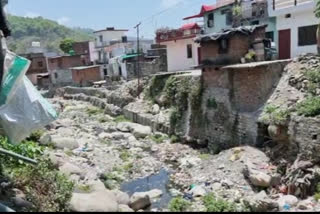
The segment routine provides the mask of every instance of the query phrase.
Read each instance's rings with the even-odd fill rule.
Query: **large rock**
[[[257,170],[254,165],[250,162],[248,161],[244,170],[244,175],[249,179],[252,184],[253,185],[257,187],[268,187],[270,186],[272,181],[272,177],[264,172],[262,171]]]
[[[57,130],[57,131],[60,136],[67,137],[73,136],[74,131],[73,130],[69,128],[62,127]]]
[[[55,148],[62,149],[66,148],[72,150],[73,150],[79,147],[79,145],[77,141],[73,138],[57,136],[51,136],[51,142]]]
[[[136,138],[144,138],[151,134],[152,132],[151,128],[147,126],[138,125],[138,124],[134,127],[133,134]]]
[[[261,192],[253,196],[246,199],[245,198],[245,203],[250,207],[253,212],[260,212],[275,211],[279,209],[278,203],[268,197],[265,191],[261,191]]]
[[[128,194],[120,191],[118,190],[113,190],[112,192],[115,194],[118,204],[127,205],[131,204],[130,203],[130,198]]]
[[[290,195],[286,195],[284,196],[283,196],[278,199],[278,203],[280,210],[281,211],[285,211],[287,210],[285,206],[287,206],[291,208],[297,205],[299,201],[296,196]]]
[[[130,132],[132,131],[135,124],[130,122],[122,122],[118,123],[116,127],[117,129],[118,130],[122,132]]]
[[[82,175],[83,171],[77,166],[70,163],[65,163],[64,165],[59,168],[59,170],[63,173],[68,176],[75,174],[76,175]]]
[[[144,209],[150,206],[151,204],[151,200],[149,196],[145,194],[139,193],[135,193],[135,194],[131,196],[130,201],[130,207],[135,211],[137,211],[141,209]]]
[[[97,191],[99,192],[95,192],[87,194],[73,193],[70,204],[71,210],[75,212],[116,212],[119,210],[115,195],[112,193],[108,191]]]
[[[119,206],[119,210],[117,211],[122,212],[134,212],[134,210],[129,207],[129,206],[124,204],[120,204]]]

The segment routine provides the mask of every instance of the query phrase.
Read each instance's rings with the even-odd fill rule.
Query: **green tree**
[[[73,50],[73,44],[76,42],[72,39],[67,38],[67,39],[62,40],[59,46],[60,48],[63,52],[68,54],[69,53]]]

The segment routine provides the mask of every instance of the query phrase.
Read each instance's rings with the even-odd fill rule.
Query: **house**
[[[255,25],[253,26],[243,26],[236,28],[232,28],[222,31],[218,33],[214,33],[203,35],[198,36],[195,41],[201,45],[201,59],[202,57],[201,65],[205,71],[211,71],[217,69],[222,66],[240,63],[245,56],[250,52],[251,48],[256,54],[256,61],[264,61],[265,57],[264,46],[265,33],[266,25]]]
[[[316,0],[268,0],[268,9],[270,17],[276,18],[276,28],[278,40],[279,59],[286,59],[296,57],[303,53],[317,53],[317,39],[316,37],[317,27],[319,20],[315,17],[314,12],[316,4]]]
[[[89,86],[93,84],[93,82],[103,80],[103,76],[101,74],[99,65],[94,65],[90,66],[83,66],[70,68],[72,73],[72,79],[74,84],[81,86]]]
[[[276,29],[276,19],[273,17],[269,17],[268,12],[268,1],[266,0],[217,0],[216,4],[212,5],[204,5],[202,6],[199,14],[191,16],[184,18],[184,20],[199,18],[204,19],[203,34],[207,34],[221,32],[221,31],[240,26],[256,25],[260,25],[267,24],[266,33],[266,37],[272,40],[272,42],[277,42],[277,35],[275,35]]]
[[[94,52],[94,42],[90,41],[84,41],[82,42],[77,42],[73,43],[72,48],[73,46],[73,50],[76,56],[77,55],[81,55],[81,56],[83,60],[85,65],[93,65],[94,63],[97,59],[97,57]]]
[[[50,75],[51,83],[54,85],[62,86],[71,84],[73,83],[72,74],[71,68],[74,67],[85,66],[85,62],[81,56],[82,55],[76,55],[72,56],[60,56],[56,57],[48,58],[48,70]]]
[[[28,54],[22,54],[21,56],[30,60],[31,62],[30,66],[26,74],[27,76],[34,85],[37,85],[37,77],[39,74],[43,74],[48,73],[48,70],[47,59],[44,53],[30,53]]]
[[[167,61],[168,71],[171,72],[177,71],[188,70],[193,67],[198,65],[200,60],[199,49],[200,46],[192,40],[200,33],[201,29],[199,25],[195,23],[191,23],[184,25],[178,29],[159,29],[156,33],[156,40],[157,44],[161,45],[165,45],[167,49]]]

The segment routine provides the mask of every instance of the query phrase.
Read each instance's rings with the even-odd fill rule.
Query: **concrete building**
[[[199,49],[200,46],[193,41],[195,37],[199,34],[201,29],[200,26],[195,23],[190,23],[192,24],[187,24],[178,29],[170,30],[157,30],[156,40],[157,44],[161,45],[165,45],[167,49],[167,59],[168,71],[170,72],[186,70],[190,70],[193,67],[198,65],[200,60]]]
[[[212,5],[204,5],[202,6],[199,14],[191,16],[184,18],[184,20],[199,18],[204,20],[203,30],[203,34],[208,34],[215,33],[235,27],[240,26],[256,25],[260,25],[267,24],[266,33],[266,37],[271,39],[273,42],[277,43],[276,24],[276,19],[273,17],[269,17],[268,12],[268,1],[266,0],[217,0],[216,4]],[[233,14],[235,10],[238,10],[238,15]]]
[[[276,33],[279,38],[278,44],[279,54],[279,59],[286,59],[296,57],[303,53],[317,53],[317,40],[316,35],[317,27],[319,20],[315,17],[314,13],[316,1],[312,0],[268,0],[269,4],[268,3],[269,16],[276,18],[276,25],[277,33]]]

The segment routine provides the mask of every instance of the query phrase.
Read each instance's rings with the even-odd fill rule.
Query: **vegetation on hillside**
[[[59,47],[61,41],[67,38],[71,39],[75,41],[84,41],[93,39],[92,31],[88,29],[75,28],[73,29],[67,27],[59,24],[57,22],[40,17],[33,18],[21,17],[12,15],[8,15],[8,20],[10,27],[12,31],[12,36],[8,40],[8,45],[11,50],[19,54],[26,52],[27,48],[31,47],[31,43],[34,41],[41,42],[41,47],[45,48],[49,51],[58,52],[60,53],[61,51]]]

